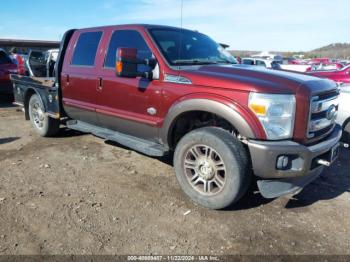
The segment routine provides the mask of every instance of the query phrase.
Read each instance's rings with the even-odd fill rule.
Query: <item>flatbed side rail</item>
[[[41,100],[45,109],[45,113],[51,117],[56,119],[60,119],[61,115],[59,99],[59,90],[58,86],[55,81],[55,78],[36,77],[32,77],[16,75],[11,75],[11,78],[13,85],[14,96],[15,100],[14,104],[23,106],[25,113],[26,119],[29,120],[28,107],[30,98],[33,94],[37,94]]]

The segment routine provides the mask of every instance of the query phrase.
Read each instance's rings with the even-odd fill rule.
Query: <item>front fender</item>
[[[188,98],[177,102],[170,108],[160,131],[160,136],[162,143],[168,145],[168,136],[170,131],[178,116],[184,113],[192,111],[202,111],[212,113],[217,115],[229,122],[242,136],[253,139],[258,139],[256,138],[265,139],[265,134],[263,128],[251,115],[251,113],[244,109],[244,108],[233,102],[225,99],[215,97],[210,99],[194,98]]]

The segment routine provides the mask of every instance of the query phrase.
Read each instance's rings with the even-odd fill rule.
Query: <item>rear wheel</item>
[[[60,121],[56,119],[51,118],[45,114],[44,106],[43,106],[42,102],[37,94],[35,94],[30,97],[28,111],[29,109],[29,115],[31,123],[35,130],[39,135],[44,137],[53,136],[57,133],[59,129]]]
[[[180,185],[186,194],[195,202],[203,206],[213,209],[221,209],[226,207],[239,200],[245,192],[250,181],[251,175],[248,158],[246,150],[241,143],[231,134],[223,129],[210,127],[205,127],[193,131],[183,137],[178,144],[175,151],[174,160],[175,172]]]

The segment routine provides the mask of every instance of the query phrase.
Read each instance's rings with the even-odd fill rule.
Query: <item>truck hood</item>
[[[297,73],[286,71],[267,69],[257,66],[235,65],[208,65],[204,66],[182,68],[181,75],[190,79],[194,85],[240,90],[250,92],[282,93],[291,94],[296,94],[300,88],[308,89],[303,92],[312,94],[325,92],[330,90],[336,88],[336,83],[327,79],[323,79],[301,73]]]

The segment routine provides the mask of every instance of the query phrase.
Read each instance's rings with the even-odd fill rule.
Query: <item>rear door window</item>
[[[99,43],[102,36],[102,31],[97,31],[99,32],[89,32],[81,33],[77,42],[75,48],[71,64],[77,66],[94,66],[95,62],[96,54]]]
[[[137,57],[141,59],[148,59],[152,58],[152,53],[145,41],[140,33],[134,30],[118,30],[113,33],[110,41],[107,54],[105,59],[104,68],[114,68],[116,61],[116,55],[117,49],[122,47],[127,48],[137,48]],[[149,70],[149,67],[144,65],[138,65],[138,70],[142,72]]]

